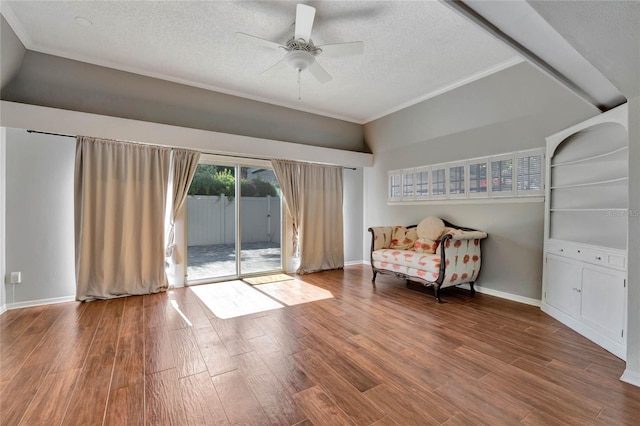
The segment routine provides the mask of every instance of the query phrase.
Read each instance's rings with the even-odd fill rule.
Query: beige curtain
[[[181,256],[175,242],[175,233],[174,235],[175,220],[186,199],[189,188],[197,167],[200,156],[200,152],[184,149],[173,149],[171,166],[172,170],[172,181],[171,185],[172,197],[172,202],[169,214],[169,229],[165,256],[172,264],[178,264],[182,261]]]
[[[297,257],[299,246],[298,247],[299,226],[301,215],[300,193],[298,192],[300,176],[300,163],[286,160],[272,160],[271,162],[284,199],[286,208],[292,223],[292,254]]]
[[[168,287],[165,271],[165,212],[171,148],[78,137],[76,151],[75,188],[75,215],[77,300],[84,301],[158,292]]]
[[[298,273],[307,273],[324,270],[342,268],[344,264],[343,219],[343,182],[342,167],[320,165],[279,160],[272,160],[273,164],[288,210],[296,225],[294,232],[297,231],[300,250],[300,265],[298,269]],[[294,202],[290,203],[289,196]],[[288,170],[284,174],[283,169]]]

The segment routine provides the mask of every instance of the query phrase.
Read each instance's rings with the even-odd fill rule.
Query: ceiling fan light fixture
[[[299,50],[294,50],[287,53],[285,57],[285,62],[290,66],[297,70],[304,70],[310,67],[315,61],[315,56],[311,53],[307,51]]]

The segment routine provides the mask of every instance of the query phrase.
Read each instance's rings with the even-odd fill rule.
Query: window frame
[[[468,193],[467,178],[467,161],[456,161],[447,163],[447,194],[449,197],[449,199],[463,199],[467,198]],[[452,184],[451,175],[451,168],[462,168],[462,172],[463,174],[461,184],[462,182],[462,193],[451,193],[451,182]]]
[[[448,182],[449,178],[448,171],[448,163],[438,163],[440,164],[431,165],[429,184],[430,192],[429,190],[430,195],[430,199],[436,200],[447,199],[448,197]],[[444,170],[445,173],[444,178],[444,194],[436,194],[434,191],[434,184],[433,173],[439,170]]]
[[[491,179],[489,175],[490,173],[490,157],[481,157],[467,160],[467,173],[466,178],[467,192],[468,198],[489,198],[490,194],[490,187]],[[485,166],[485,173],[486,191],[482,192],[471,192],[471,165],[484,164]]]
[[[402,170],[392,170],[388,171],[387,184],[387,197],[388,201],[400,201],[402,198]],[[398,185],[399,191],[398,196],[394,197],[393,194],[393,178],[398,178]]]
[[[515,184],[514,180],[515,162],[515,153],[510,153],[499,155],[491,156],[489,162],[490,167],[489,171],[490,175],[489,196],[492,198],[500,198],[515,197]],[[493,166],[494,162],[501,162],[507,160],[511,160],[512,167],[511,170],[511,189],[507,191],[494,191],[493,177]]]
[[[426,166],[422,167],[414,168],[414,200],[427,200],[431,198],[431,166]],[[428,173],[427,174],[427,186],[426,190],[427,194],[425,195],[419,195],[417,187],[417,175],[424,172]]]
[[[539,196],[544,194],[544,190],[545,162],[544,149],[538,148],[524,151],[518,151],[516,154],[515,164],[516,168],[516,185],[515,189],[518,197],[522,197]],[[519,160],[525,158],[540,156],[540,189],[518,189],[519,185],[520,172],[519,167]]]
[[[403,201],[413,200],[415,195],[415,176],[414,169],[402,169],[401,186],[401,197]],[[411,179],[411,190],[409,195],[405,195],[405,188],[407,185],[407,180],[410,175]]]

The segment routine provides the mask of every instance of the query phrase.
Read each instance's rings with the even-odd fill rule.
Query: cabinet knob
[[[563,252],[565,250],[561,248],[561,249],[558,250],[561,252]]]
[[[596,260],[602,260],[602,257],[600,256],[596,256]]]
[[[581,253],[581,250],[577,250],[578,253]]]
[[[581,289],[577,288],[573,288],[573,290],[579,293],[581,293]]]

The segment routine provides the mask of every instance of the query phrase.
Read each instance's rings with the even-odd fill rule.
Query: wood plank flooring
[[[87,303],[68,303],[9,311],[0,317],[0,425],[424,425],[435,424],[458,425],[565,425],[637,425],[640,418],[640,389],[619,381],[625,363],[535,308],[479,294],[472,299],[467,291],[456,289],[443,290],[443,304],[437,304],[430,290],[423,292],[408,289],[402,280],[380,275],[375,289],[370,282],[370,268],[358,265],[335,271],[300,276],[288,286],[267,285],[264,292],[281,299],[282,308],[224,319],[216,317],[189,287],[153,295]],[[307,302],[317,294],[327,297],[327,290],[333,297]]]

